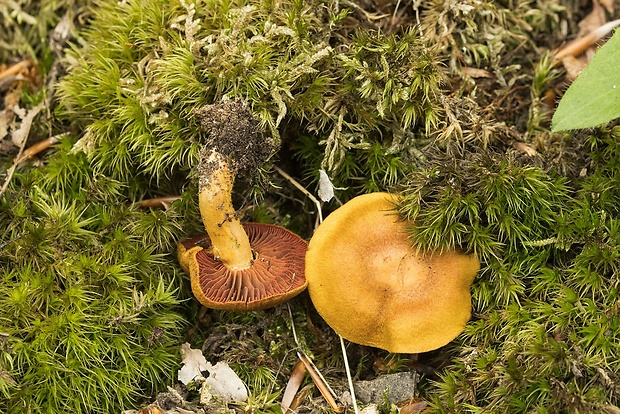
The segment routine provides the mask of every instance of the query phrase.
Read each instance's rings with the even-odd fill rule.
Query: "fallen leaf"
[[[25,115],[21,116],[22,120],[21,124],[19,128],[13,132],[11,138],[14,145],[20,148],[25,142],[28,137],[34,119],[44,107],[44,103],[43,102],[38,105],[30,109]],[[13,111],[17,113],[16,109]]]
[[[542,105],[541,110],[542,108],[543,113],[550,113],[554,110],[555,106],[556,98],[557,97],[556,92],[554,89],[550,89],[546,91],[545,91],[544,95],[542,99]]]
[[[142,208],[161,208],[168,209],[172,203],[176,201],[181,199],[182,196],[172,195],[170,196],[165,196],[147,199],[142,200],[136,203],[136,206]]]
[[[592,8],[591,12],[582,19],[578,24],[580,30],[577,37],[581,37],[595,30],[599,27],[603,25],[607,22],[605,11],[597,0],[592,0]]]
[[[413,398],[397,403],[397,406],[400,408],[399,413],[402,414],[417,414],[421,413],[426,409],[428,405],[427,401],[417,398]]]
[[[571,55],[562,58],[562,64],[567,72],[566,77],[570,80],[575,80],[587,65],[589,59],[577,58]]]
[[[0,139],[1,139],[8,135],[9,130],[13,125],[15,118],[15,114],[12,109],[19,106],[20,96],[19,92],[17,90],[13,90],[6,93],[4,97],[4,110],[0,114]]]
[[[473,78],[491,78],[494,76],[488,71],[483,69],[468,67],[461,67],[461,71],[465,74]]]
[[[600,0],[600,4],[608,11],[610,15],[613,15],[614,13],[615,8],[614,5],[614,0]]]
[[[518,150],[525,153],[530,156],[535,156],[539,155],[539,154],[535,149],[528,145],[522,142],[515,141],[512,144],[513,147]]]
[[[1,112],[0,113],[0,140],[4,138],[8,133],[10,113],[11,112],[3,111]]]

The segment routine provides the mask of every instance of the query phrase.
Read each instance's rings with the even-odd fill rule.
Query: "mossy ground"
[[[0,5],[0,64],[10,65],[29,58],[28,71],[0,83],[2,120],[8,129],[0,128],[0,180],[7,185],[0,194],[0,303],[0,413],[113,412],[143,406],[174,381],[180,365],[179,346],[186,340],[203,349],[209,361],[227,360],[250,387],[250,403],[232,408],[240,411],[275,412],[300,345],[337,389],[345,387],[344,367],[336,335],[319,318],[306,295],[271,310],[244,314],[210,311],[202,315],[174,255],[176,241],[203,231],[196,202],[199,152],[209,139],[194,111],[225,98],[243,98],[257,117],[266,146],[279,148],[267,164],[255,169],[259,179],[240,176],[234,201],[245,220],[278,223],[309,239],[317,222],[316,205],[270,166],[275,164],[315,193],[321,168],[339,189],[334,200],[322,206],[325,214],[359,193],[388,190],[404,194],[400,214],[415,221],[412,243],[422,249],[459,248],[479,255],[483,266],[472,288],[474,314],[464,333],[443,349],[414,357],[349,344],[349,356],[356,379],[366,379],[392,371],[415,370],[423,374],[416,392],[430,403],[428,412],[551,413],[612,413],[620,411],[620,268],[620,128],[615,124],[588,131],[554,134],[549,129],[550,110],[544,96],[564,90],[564,74],[548,53],[573,37],[592,5],[578,1],[432,1],[424,3],[392,1],[281,1],[21,0]],[[34,120],[25,146],[58,135],[59,143],[8,173],[21,143],[12,143],[28,112],[44,101],[44,108]],[[161,209],[141,209],[140,200],[176,194],[181,198]],[[328,410],[312,387],[303,409]],[[618,1],[608,20],[620,17]],[[293,320],[299,343],[292,336]]]

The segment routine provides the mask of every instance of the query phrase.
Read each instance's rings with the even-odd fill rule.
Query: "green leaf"
[[[609,41],[599,49],[590,63],[569,88],[561,100],[552,120],[552,131],[559,131],[594,127],[608,122],[620,116],[620,51],[620,31],[616,30],[615,34],[611,37]]]

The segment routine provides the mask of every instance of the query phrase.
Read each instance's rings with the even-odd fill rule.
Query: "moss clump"
[[[620,317],[618,311],[618,294],[620,262],[620,238],[618,217],[620,197],[617,165],[620,153],[620,131],[617,127],[592,136],[573,151],[586,152],[588,176],[569,179],[497,156],[466,156],[458,160],[438,159],[431,163],[438,166],[415,173],[400,212],[417,223],[411,230],[416,245],[422,248],[461,247],[477,253],[484,263],[480,276],[473,289],[474,316],[461,338],[454,366],[441,375],[438,392],[431,395],[437,412],[462,412],[474,406],[487,412],[603,412],[620,401],[617,387],[620,351]]]
[[[8,191],[0,197],[0,221],[7,227],[0,244],[0,331],[3,335],[0,350],[0,411],[9,413],[66,412],[114,412],[133,405],[139,399],[163,386],[178,363],[177,348],[183,320],[179,311],[179,285],[174,267],[163,257],[173,246],[178,229],[174,209],[159,215],[135,210],[120,194],[124,185],[110,178],[94,174],[84,155],[68,154],[72,142],[65,139],[45,167],[28,171],[14,178]]]
[[[312,148],[323,148],[322,167],[345,181],[352,177],[342,168],[352,149],[368,152],[375,142],[384,142],[383,153],[406,147],[413,135],[404,131],[416,125],[428,129],[437,122],[440,73],[432,51],[424,47],[413,30],[396,37],[361,30],[348,39],[349,29],[339,25],[347,12],[334,9],[334,3],[317,1],[308,3],[295,1],[256,3],[207,1],[198,5],[181,2],[157,2],[157,8],[148,2],[130,1],[119,6],[116,2],[101,2],[85,36],[87,47],[73,51],[71,72],[62,82],[60,88],[64,110],[86,130],[81,143],[88,148],[95,170],[125,182],[143,174],[158,179],[178,172],[185,174],[196,164],[203,137],[192,114],[198,108],[224,98],[243,97],[273,140],[285,142],[301,134],[311,136]]]
[[[3,63],[14,57],[26,56],[49,63],[52,54],[60,53],[59,43],[63,42],[70,32],[74,31],[73,19],[84,12],[84,6],[90,3],[89,0],[18,0],[0,4],[0,19],[3,29],[0,35],[0,62]]]

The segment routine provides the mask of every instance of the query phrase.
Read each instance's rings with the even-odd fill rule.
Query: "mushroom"
[[[418,353],[437,349],[454,339],[463,329],[470,317],[471,306],[470,287],[479,269],[479,260],[474,256],[461,253],[455,250],[423,254],[412,248],[406,231],[407,223],[399,220],[393,208],[398,196],[386,193],[373,193],[356,197],[329,215],[312,236],[306,256],[306,275],[310,297],[319,314],[340,335],[351,342],[380,348],[397,353]]]
[[[241,224],[232,204],[232,191],[235,178],[239,171],[256,171],[274,149],[259,139],[258,124],[243,101],[237,100],[203,107],[195,113],[201,118],[201,126],[210,133],[211,141],[201,150],[199,170],[199,208],[207,234],[194,237],[179,243],[177,251],[180,266],[190,275],[192,290],[197,299],[208,308],[243,311],[258,310],[277,305],[302,292],[308,286],[304,276],[304,258],[307,247],[306,241],[292,232],[274,225],[254,223]]]

